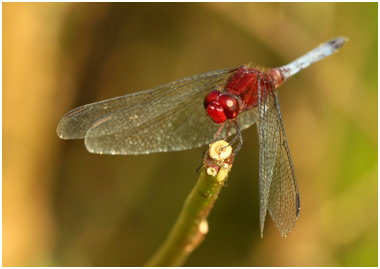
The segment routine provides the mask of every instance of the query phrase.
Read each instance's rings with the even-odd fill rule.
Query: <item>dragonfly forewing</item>
[[[110,99],[76,108],[65,115],[59,124],[57,130],[58,135],[64,139],[70,139],[85,138],[86,145],[90,152],[112,154],[137,154],[193,148],[208,143],[217,128],[206,115],[202,106],[204,95],[218,85],[223,85],[229,77],[231,70],[214,71],[181,79],[141,92]],[[201,132],[194,136],[194,127]],[[172,136],[170,141],[167,136]],[[179,141],[179,144],[174,144]]]
[[[189,77],[175,81],[141,92],[110,99],[86,105],[75,109],[66,114],[58,125],[57,132],[62,139],[72,139],[85,138],[86,147],[90,152],[108,154],[146,154],[155,152],[176,151],[194,148],[210,143],[219,126],[211,121],[203,107],[203,101],[205,94],[216,87],[222,87],[225,83],[234,69],[224,69],[226,70],[214,71]],[[242,130],[247,128],[258,120],[257,109],[243,112],[238,118]],[[226,129],[221,134],[226,135]],[[236,132],[232,129],[231,133]]]

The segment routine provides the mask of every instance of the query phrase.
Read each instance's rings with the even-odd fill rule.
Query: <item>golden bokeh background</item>
[[[274,67],[286,64],[323,42],[337,36],[346,36],[350,40],[339,52],[299,73],[280,88],[279,95],[290,148],[301,194],[301,213],[294,230],[288,237],[282,238],[270,219],[266,223],[264,238],[260,239],[259,224],[258,172],[258,142],[255,126],[243,132],[244,145],[235,162],[227,186],[223,190],[209,217],[209,232],[205,240],[187,261],[186,266],[377,266],[378,240],[378,168],[377,164],[378,36],[377,3],[3,3],[3,260],[3,266],[141,266],[162,242],[176,219],[185,198],[197,179],[196,168],[201,164],[203,148],[188,151],[138,156],[101,156],[87,153],[82,141],[62,141],[56,134],[56,126],[63,115],[77,106],[142,90],[190,75],[252,63],[261,66]]]

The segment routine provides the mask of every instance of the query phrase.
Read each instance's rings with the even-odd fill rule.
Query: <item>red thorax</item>
[[[261,95],[263,99],[268,95],[269,91],[273,89],[276,82],[272,76],[260,71],[256,69],[249,69],[245,66],[241,66],[234,71],[228,80],[222,92],[216,89],[209,92],[204,99],[204,105],[209,116],[216,123],[222,123],[229,119],[235,119],[241,111],[247,110],[258,105],[258,84],[260,80]]]

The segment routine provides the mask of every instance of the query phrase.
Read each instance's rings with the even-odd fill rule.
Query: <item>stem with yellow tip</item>
[[[192,251],[200,245],[208,231],[208,227],[207,218],[227,178],[232,166],[232,149],[226,141],[221,140],[210,145],[209,150],[205,156],[204,164],[199,178],[195,186],[190,193],[186,200],[179,216],[171,231],[165,241],[158,250],[144,266],[179,266],[183,265]]]

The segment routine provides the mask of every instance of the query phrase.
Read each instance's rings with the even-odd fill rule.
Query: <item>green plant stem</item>
[[[179,266],[183,265],[189,255],[203,240],[208,231],[207,218],[214,203],[215,202],[232,166],[231,164],[219,163],[218,165],[212,164],[219,170],[215,177],[209,175],[206,171],[208,167],[207,157],[204,166],[196,184],[188,196],[177,220],[171,231],[165,241],[158,250],[144,266]]]

